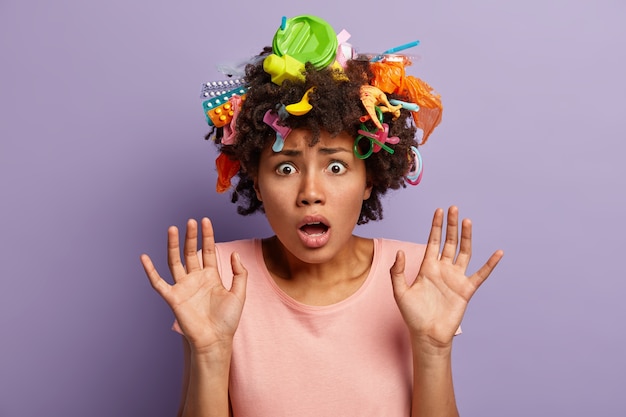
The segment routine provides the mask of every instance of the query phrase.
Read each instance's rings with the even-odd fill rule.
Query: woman
[[[355,225],[382,218],[381,195],[418,180],[420,158],[411,117],[423,131],[422,144],[440,119],[440,105],[428,91],[419,96],[412,87],[393,88],[383,87],[398,67],[391,58],[373,62],[349,58],[341,68],[334,65],[315,65],[309,60],[291,77],[277,77],[266,61],[276,54],[276,44],[273,50],[266,49],[258,62],[247,67],[245,101],[228,101],[235,106],[231,129],[217,132],[220,155],[218,166],[221,184],[228,184],[233,175],[239,176],[233,197],[243,215],[263,210],[274,233],[273,237],[215,244],[210,220],[202,219],[200,229],[194,220],[188,221],[182,262],[177,228],[168,229],[168,261],[175,284],[171,285],[161,278],[147,255],[140,257],[151,284],[173,310],[177,320],[175,327],[183,336],[185,368],[180,416],[458,416],[452,383],[451,360],[452,342],[470,298],[500,260],[502,252],[497,250],[473,276],[465,276],[471,253],[471,221],[462,221],[460,233],[457,207],[448,209],[446,236],[442,239],[444,210],[436,209],[427,246],[384,239],[366,239],[353,234]],[[406,105],[402,111],[383,104],[375,109],[380,120],[372,120],[362,98],[363,86],[375,86]],[[408,79],[402,72],[400,85],[425,83]],[[421,120],[407,103],[421,105]],[[278,30],[289,30],[289,21]],[[203,249],[196,253],[199,239]]]

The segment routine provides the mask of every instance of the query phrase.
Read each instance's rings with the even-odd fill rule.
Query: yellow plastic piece
[[[338,81],[349,81],[349,79],[345,74],[341,65],[338,61],[333,61],[335,62],[331,65],[331,69],[333,70],[333,78]]]
[[[263,66],[264,70],[271,75],[272,82],[280,86],[284,80],[289,79],[293,81],[299,81],[303,82],[305,78],[303,73],[305,68],[303,63],[288,55],[279,56],[275,54],[270,54],[264,59]]]
[[[316,88],[311,86],[305,93],[302,98],[300,102],[292,104],[286,106],[285,109],[288,113],[294,115],[299,116],[303,115],[307,113],[312,109],[312,105],[310,105],[309,100],[309,94]]]

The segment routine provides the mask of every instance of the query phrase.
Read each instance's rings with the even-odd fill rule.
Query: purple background
[[[425,79],[444,96],[444,120],[422,151],[426,164],[423,184],[388,196],[385,221],[358,229],[358,233],[424,242],[433,209],[455,203],[475,223],[475,268],[497,247],[506,250],[501,266],[472,302],[454,352],[455,381],[460,409],[465,416],[626,416],[622,393],[626,374],[624,320],[624,178],[626,70],[626,5],[620,0],[585,2],[416,1],[368,2],[326,0],[277,6],[261,1],[217,2],[199,1],[0,1],[0,267],[0,416],[169,416],[175,412],[180,384],[181,352],[179,338],[168,330],[173,317],[164,302],[150,289],[137,257],[144,251],[154,256],[165,274],[165,231],[169,224],[183,225],[188,217],[212,216],[219,241],[270,233],[262,216],[239,218],[226,195],[215,194],[214,149],[202,139],[207,130],[198,96],[201,82],[222,79],[215,65],[248,58],[269,42],[282,17],[308,13],[324,16],[338,32],[344,27],[352,34],[351,43],[363,52],[376,52],[419,38],[423,44],[411,51],[421,57],[410,70]]]

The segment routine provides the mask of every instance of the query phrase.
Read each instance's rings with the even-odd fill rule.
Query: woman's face
[[[327,132],[322,132],[319,142],[314,146],[309,146],[311,132],[297,128],[286,137],[282,152],[273,152],[270,145],[261,154],[255,188],[258,199],[262,201],[268,221],[281,243],[297,258],[307,263],[321,263],[333,259],[349,242],[360,214],[363,201],[369,198],[372,189],[367,183],[365,163],[354,155],[353,148],[354,139],[345,132],[332,138]]]

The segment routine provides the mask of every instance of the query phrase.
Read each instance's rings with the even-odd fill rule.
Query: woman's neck
[[[306,263],[296,257],[284,247],[275,236],[263,241],[263,256],[267,268],[279,288],[296,300],[302,303],[312,305],[328,305],[336,303],[350,296],[359,289],[367,277],[370,270],[373,258],[374,246],[373,240],[354,236],[346,246],[329,261],[321,263]]]

